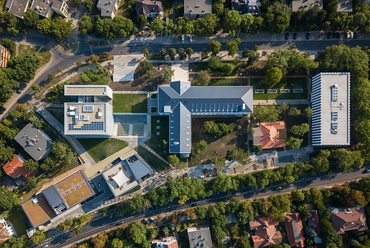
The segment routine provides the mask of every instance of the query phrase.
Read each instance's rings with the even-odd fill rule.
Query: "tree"
[[[66,143],[58,141],[54,142],[53,143],[51,152],[55,155],[58,160],[61,160],[67,153],[69,149],[68,145]]]
[[[296,149],[300,148],[301,145],[303,141],[303,139],[301,139],[293,137],[289,137],[289,138],[285,140],[286,145],[292,149]]]
[[[197,206],[195,210],[195,212],[198,218],[201,219],[205,219],[207,215],[207,209],[203,206],[199,205],[201,206]]]
[[[298,109],[294,107],[290,107],[288,114],[288,115],[293,116],[299,116],[301,114],[301,110]]]
[[[203,17],[197,18],[194,22],[194,34],[208,35],[214,33],[216,29],[219,24],[219,20],[221,20],[214,14],[208,14]]]
[[[214,41],[213,39],[209,45],[209,49],[214,57],[216,55],[220,52],[222,45],[221,43],[215,40]]]
[[[227,47],[228,55],[232,57],[238,52],[238,47],[241,42],[240,38],[236,38],[236,39],[227,43]]]
[[[30,190],[35,188],[37,184],[37,179],[33,176],[29,177],[28,177],[25,185],[27,190],[30,191]]]
[[[217,70],[222,66],[221,62],[219,58],[215,56],[213,56],[209,59],[208,63],[208,67],[212,70]]]
[[[198,144],[197,143],[197,147],[200,151],[204,151],[206,150],[208,145],[206,141],[204,140],[200,140]]]
[[[143,51],[144,57],[148,58],[150,55],[149,50],[146,48],[144,48]]]
[[[151,22],[150,26],[150,30],[156,33],[157,34],[159,34],[164,31],[164,21],[162,19],[156,18]]]
[[[227,159],[230,160],[234,159],[238,162],[244,165],[250,162],[249,153],[248,151],[244,151],[244,150],[240,148],[236,148],[232,150],[228,150],[226,156]]]
[[[330,163],[328,159],[330,155],[331,154],[329,150],[320,150],[319,154],[311,159],[311,162],[313,165],[314,170],[318,173],[323,173],[328,171],[330,167]]]
[[[170,48],[168,51],[168,55],[170,56],[171,60],[174,60],[177,53],[175,48]]]
[[[214,165],[218,172],[222,170],[224,168],[225,164],[225,158],[221,157],[215,157],[213,161]]]
[[[125,231],[126,231],[127,235],[131,241],[135,244],[141,244],[145,242],[146,240],[147,229],[145,227],[141,222],[133,222],[129,224]]]
[[[160,51],[160,55],[162,60],[164,60],[167,54],[167,50],[164,48],[163,47]]]
[[[39,166],[38,162],[31,159],[27,159],[29,160],[24,161],[24,168],[29,171],[33,172],[37,171],[37,170]]]
[[[87,15],[83,15],[80,21],[79,28],[79,30],[81,34],[86,34],[91,33],[94,29],[94,24],[91,17]]]
[[[186,50],[187,58],[190,59],[191,59],[191,56],[193,53],[194,52],[192,48],[187,48]]]
[[[274,88],[278,82],[279,83],[281,81],[283,74],[280,68],[276,67],[272,67],[272,68],[268,70],[266,76],[264,80],[266,84],[269,88]]]
[[[0,163],[3,164],[11,160],[12,160],[14,152],[14,148],[10,147],[11,146],[6,146],[6,144],[4,140],[0,139]]]
[[[34,56],[27,55],[22,57],[18,56],[12,56],[10,60],[9,61],[8,66],[11,70],[8,70],[8,75],[13,79],[19,81],[23,81],[27,82],[33,78],[38,67],[38,61],[36,57]]]
[[[179,164],[180,164],[181,161],[180,160],[178,156],[174,154],[173,155],[169,155],[167,160],[168,160],[169,163],[175,166]]]
[[[294,125],[290,128],[289,132],[293,134],[298,136],[302,136],[308,132],[309,132],[310,128],[309,124],[305,123],[303,123],[299,125]]]
[[[144,60],[140,62],[140,66],[144,69],[145,72],[148,72],[152,70],[153,68],[153,64],[150,62],[146,60]]]
[[[344,171],[349,171],[351,166],[354,164],[354,161],[351,153],[352,152],[344,148],[342,148],[334,150],[332,155],[333,163],[334,164],[340,169]]]
[[[304,108],[304,112],[305,116],[309,118],[312,117],[312,111],[311,107],[308,106],[305,110]]]
[[[253,112],[252,116],[258,121],[261,122],[274,122],[279,120],[279,117],[282,111],[274,106],[255,106]]]
[[[39,20],[39,15],[34,11],[30,8],[25,12],[24,11],[23,16],[24,24],[28,27],[33,28],[37,28],[37,24]]]
[[[204,70],[201,70],[198,74],[196,80],[195,80],[197,85],[205,86],[209,84],[211,79],[211,77],[208,71]]]
[[[123,248],[124,246],[123,241],[118,238],[114,238],[111,242],[111,243],[110,247],[113,248]]]
[[[240,25],[242,21],[242,18],[238,10],[228,10],[224,18],[223,26],[226,31],[229,32],[230,35],[234,36],[236,32],[240,29]]]
[[[284,32],[285,29],[289,27],[290,21],[291,10],[287,5],[280,2],[275,1],[275,2],[267,7],[267,11],[264,17],[264,23],[266,30],[272,33],[280,33]]]
[[[171,80],[171,79],[174,74],[174,70],[173,70],[169,67],[167,67],[163,69],[162,72],[162,80],[163,82],[167,82]]]
[[[36,231],[32,237],[32,242],[36,244],[41,244],[44,240],[45,242],[46,237],[45,233],[43,232],[45,231],[39,230],[37,231]]]
[[[99,233],[98,235],[94,236],[91,240],[92,243],[94,248],[103,248],[105,247],[109,237],[106,233]]]
[[[202,131],[206,133],[213,134],[218,132],[218,125],[213,121],[206,121],[203,123],[202,130]]]
[[[184,48],[180,48],[178,49],[179,59],[183,60],[185,56],[185,52]]]

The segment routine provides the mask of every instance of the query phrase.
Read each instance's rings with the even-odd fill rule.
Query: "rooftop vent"
[[[339,85],[335,84],[331,87],[331,99],[334,103],[335,102],[338,100],[338,86]]]
[[[339,209],[337,208],[333,208],[332,211],[334,213],[338,213],[339,211]]]

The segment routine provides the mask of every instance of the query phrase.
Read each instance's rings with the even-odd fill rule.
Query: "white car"
[[[192,42],[193,42],[193,40],[192,36],[189,36],[189,41]]]

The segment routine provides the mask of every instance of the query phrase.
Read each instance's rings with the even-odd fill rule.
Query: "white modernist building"
[[[316,75],[312,78],[311,103],[313,112],[312,117],[312,146],[346,146],[350,145],[350,72],[324,72]]]
[[[113,109],[112,105],[113,93],[112,89],[106,85],[64,85],[64,95],[69,97],[73,101],[64,103],[64,109],[65,113],[64,120],[64,135],[72,135],[82,137],[108,137],[113,135],[114,124],[113,115]]]

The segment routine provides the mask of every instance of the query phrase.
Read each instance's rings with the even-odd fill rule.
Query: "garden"
[[[125,141],[111,138],[107,139],[101,138],[80,138],[76,140],[80,141],[79,142],[85,149],[88,153],[94,160],[96,162],[98,162],[115,153],[128,146],[128,143]]]
[[[114,94],[113,97],[113,112],[116,113],[146,113],[148,112],[147,107],[147,94]]]

